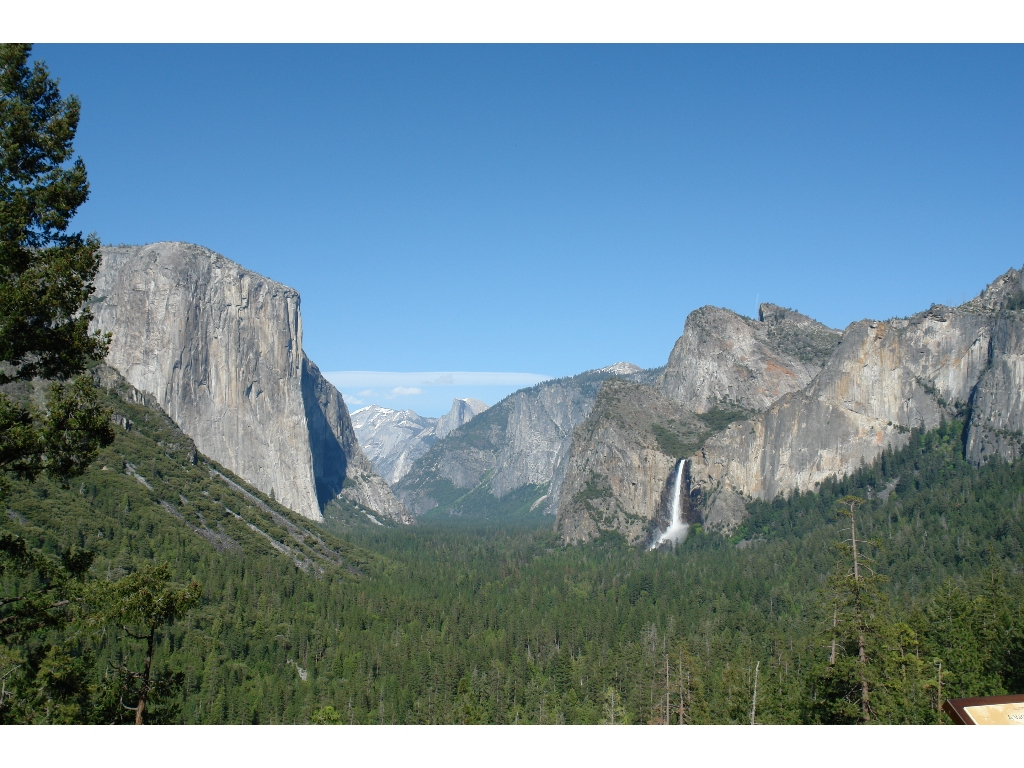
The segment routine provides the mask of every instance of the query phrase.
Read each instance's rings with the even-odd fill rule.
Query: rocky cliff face
[[[697,443],[694,451],[660,440],[658,447],[665,457],[688,456],[689,498],[708,529],[729,532],[744,519],[747,499],[769,499],[794,489],[811,490],[829,475],[843,475],[876,458],[887,446],[903,446],[913,428],[933,429],[944,418],[969,415],[966,456],[978,464],[994,454],[1013,461],[1024,449],[1024,274],[1013,269],[991,284],[979,297],[955,309],[937,306],[909,318],[852,323],[842,335],[792,311],[763,304],[758,322],[707,307],[692,314],[657,386],[676,409],[675,423],[685,425],[687,413],[702,419],[708,431],[680,437]],[[599,406],[575,435],[561,498],[559,527],[566,541],[583,541],[605,530],[617,530],[636,543],[642,541],[645,520],[652,531],[663,523],[663,494],[670,481],[671,462],[651,457],[650,432],[662,437],[673,416],[670,408],[640,390],[618,393],[619,405]]]
[[[904,445],[911,427],[929,428],[971,407],[967,455],[977,461],[997,453],[1011,460],[1019,454],[1020,432],[1024,425],[1020,403],[1024,376],[1017,363],[1022,351],[1020,314],[1010,308],[1012,297],[1020,293],[1020,274],[1012,270],[987,289],[978,299],[956,308],[935,306],[908,319],[857,322],[848,327],[841,343],[817,378],[805,390],[784,396],[767,411],[710,439],[693,459],[691,478],[704,496],[708,527],[728,530],[737,523],[735,495],[750,498],[771,498],[790,489],[811,490],[830,474],[842,475],[877,457],[885,447]]]
[[[971,417],[967,443],[967,459],[979,464],[996,454],[1011,462],[1024,455],[1024,346],[1024,271],[1010,270],[987,288],[979,297],[965,306],[965,310],[983,314],[991,320],[991,338],[988,365],[975,390],[971,402]]]
[[[729,310],[705,306],[691,313],[662,373],[650,386],[623,387],[618,381],[606,384],[591,415],[575,432],[557,499],[558,528],[567,544],[587,540],[606,530],[618,530],[632,543],[646,542],[667,525],[664,497],[677,461],[694,453],[710,436],[730,423],[768,407],[783,394],[799,390],[813,379],[838,343],[841,334],[797,312],[770,304],[761,304],[758,321],[743,317]],[[731,499],[724,496],[717,506],[723,514]]]
[[[707,434],[708,428],[698,416],[681,408],[652,387],[619,380],[609,380],[601,388],[592,412],[575,430],[560,493],[557,524],[564,542],[574,544],[592,540],[605,531],[618,531],[632,544],[648,543],[658,526],[665,527],[668,522],[669,486],[680,456],[692,451]]]
[[[568,452],[574,428],[589,414],[601,383],[614,374],[605,369],[545,382],[516,392],[463,425],[438,442],[416,461],[410,471],[395,488],[396,494],[413,514],[421,514],[446,505],[449,500],[461,497],[469,490],[480,489],[498,499],[525,487],[537,488],[538,500],[548,493],[543,503],[559,498],[554,489],[562,475],[560,466]],[[637,368],[625,362],[619,365],[631,370]],[[634,378],[644,376],[643,372],[631,374]]]
[[[438,419],[435,428],[435,435],[438,439],[442,439],[459,427],[467,423],[489,407],[485,402],[472,398],[458,398],[453,401],[452,407],[448,413]]]
[[[829,328],[797,312],[769,304],[761,304],[758,321],[747,318],[726,309],[706,306],[692,312],[687,318],[683,334],[675,345],[658,385],[666,396],[697,413],[705,413],[713,408],[734,407],[755,411],[763,410],[784,394],[802,389],[814,378],[838,343],[842,333]]]
[[[105,247],[93,301],[94,327],[114,334],[106,361],[139,390],[150,393],[199,450],[298,513],[319,520],[323,506],[348,483],[345,492],[383,515],[400,519],[405,512],[384,483],[374,475],[356,442],[344,401],[302,352],[302,331],[298,292],[248,270],[208,249],[182,243],[158,243],[143,247]]]
[[[396,411],[372,404],[352,413],[352,423],[360,445],[378,473],[390,483],[394,484],[407,474],[415,460],[425,453],[436,440],[435,428],[439,419],[420,416],[411,410]]]
[[[440,418],[423,417],[410,410],[396,411],[375,405],[361,409],[353,414],[353,425],[360,444],[377,472],[394,485],[410,471],[414,462],[436,442],[489,408],[484,402],[471,398],[455,399],[449,412]]]
[[[334,498],[340,496],[401,523],[414,522],[395,497],[388,483],[376,472],[359,445],[348,411],[340,392],[324,378],[315,364],[304,357],[303,378],[303,392],[318,501],[321,509]]]

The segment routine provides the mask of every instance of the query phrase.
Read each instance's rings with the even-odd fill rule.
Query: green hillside
[[[1024,688],[1024,582],[1019,571],[1024,540],[1024,465],[991,464],[976,470],[961,459],[961,423],[952,423],[924,436],[914,432],[909,445],[839,483],[827,482],[820,492],[753,506],[751,520],[733,540],[697,532],[674,552],[647,553],[605,537],[592,545],[562,549],[549,528],[421,525],[418,530],[365,531],[352,539],[405,565],[417,578],[381,577],[367,593],[368,609],[382,618],[369,628],[364,647],[380,660],[374,699],[367,698],[369,722],[599,722],[616,713],[617,722],[664,722],[667,674],[670,720],[678,722],[681,690],[686,722],[749,722],[756,668],[760,682],[755,720],[766,723],[856,722],[857,685],[850,685],[850,661],[857,652],[848,635],[838,637],[840,660],[831,667],[827,664],[835,594],[827,578],[848,560],[835,546],[848,536],[848,520],[835,514],[835,501],[853,492],[869,500],[858,514],[859,538],[879,538],[878,546],[862,545],[871,559],[864,566],[885,576],[868,620],[874,722],[936,722],[937,661],[942,661],[943,696],[994,694]]]
[[[158,722],[305,722],[318,695],[319,685],[303,683],[298,670],[315,664],[336,642],[335,612],[342,596],[385,567],[382,560],[296,515],[196,452],[191,440],[137,391],[121,382],[105,393],[105,404],[113,410],[118,434],[83,476],[64,489],[42,477],[32,485],[17,483],[0,523],[0,530],[25,538],[31,547],[56,555],[73,547],[96,553],[89,575],[92,580],[117,580],[155,562],[169,564],[175,582],[200,581],[205,596],[201,605],[161,636],[155,662],[183,675],[179,691],[151,712]],[[113,627],[105,627],[97,638],[70,646],[75,656],[95,655],[90,674],[97,693],[84,719],[99,722],[114,721],[131,714],[103,705],[103,683],[123,661],[138,669],[141,647]],[[27,697],[17,673],[7,680],[7,694],[0,715],[6,721],[22,719],[49,720],[47,713],[17,702]],[[31,668],[42,637],[20,647],[1,674],[19,662]],[[337,517],[371,526],[363,512],[343,501],[335,505]],[[8,575],[3,584],[4,595],[31,589],[33,581]],[[84,630],[84,621],[46,639],[57,643]]]
[[[849,555],[835,546],[849,536],[849,520],[836,515],[836,500],[853,493],[867,500],[856,516],[865,567],[888,578],[870,587],[867,633],[872,722],[935,722],[940,660],[944,697],[1024,691],[1024,579],[1020,571],[1024,531],[1024,464],[993,463],[977,470],[962,460],[961,423],[910,436],[910,444],[839,482],[826,482],[818,493],[751,505],[751,518],[732,539],[695,532],[676,551],[644,552],[607,536],[589,546],[561,548],[547,517],[522,511],[529,492],[500,516],[439,517],[410,527],[378,526],[360,510],[332,507],[323,527],[293,515],[194,452],[190,442],[159,411],[108,393],[108,402],[129,422],[81,480],[64,490],[45,480],[16,487],[1,528],[54,555],[72,545],[96,552],[88,580],[115,580],[156,561],[170,564],[175,582],[201,581],[205,598],[191,613],[160,634],[155,663],[180,682],[151,709],[156,721],[196,723],[307,722],[311,719],[360,723],[527,722],[679,722],[713,722],[750,722],[755,674],[759,685],[754,719],[764,723],[854,722],[860,717],[856,646],[842,580]],[[80,633],[70,652],[88,660],[91,697],[78,718],[94,722],[124,720],[111,694],[111,677],[120,663],[138,664],[141,646],[110,625],[102,633]],[[47,721],[46,712],[12,706],[8,698],[3,717]],[[31,585],[7,574],[2,585],[7,596]],[[48,639],[67,644],[76,624]],[[34,649],[26,645],[6,650],[29,660]],[[827,663],[833,638],[839,650],[836,664]]]

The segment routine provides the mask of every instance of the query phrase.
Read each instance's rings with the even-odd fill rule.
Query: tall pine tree
[[[6,488],[9,475],[33,480],[42,470],[63,483],[82,472],[95,456],[98,448],[114,440],[108,413],[99,405],[96,390],[84,372],[89,363],[102,359],[108,340],[87,330],[92,317],[87,305],[100,262],[99,239],[68,232],[69,223],[88,196],[86,170],[81,158],[71,159],[81,106],[75,97],[62,98],[57,85],[42,62],[27,63],[32,46],[21,44],[0,45],[0,385],[6,385],[0,395],[0,493]],[[35,406],[33,380],[48,381],[45,408]]]

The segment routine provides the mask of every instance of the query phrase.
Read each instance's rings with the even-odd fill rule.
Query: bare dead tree
[[[759,661],[756,662],[753,690],[752,705],[750,715],[750,724],[755,726],[755,721],[757,697],[758,678],[759,670]]]
[[[669,662],[667,652],[665,655],[665,679],[666,701],[665,718],[664,725],[670,725],[670,693],[669,670]]]
[[[871,715],[867,660],[866,639],[867,634],[864,578],[861,573],[861,556],[858,550],[858,545],[867,541],[857,539],[855,511],[857,506],[863,504],[864,500],[855,496],[847,496],[837,502],[843,514],[850,517],[851,535],[849,540],[852,556],[852,580],[849,584],[856,625],[858,644],[858,664],[861,693],[861,720],[865,723],[870,722]]]

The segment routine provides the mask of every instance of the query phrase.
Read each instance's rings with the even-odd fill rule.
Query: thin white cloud
[[[350,404],[361,405],[365,403],[365,401],[353,395],[349,394],[342,393],[342,396],[346,404]]]
[[[415,387],[405,387],[399,386],[392,389],[388,396],[390,398],[398,396],[418,395],[422,393],[422,389]]]
[[[394,390],[401,388],[420,388],[436,386],[500,386],[525,387],[533,385],[552,377],[543,374],[512,372],[393,372],[371,371],[337,371],[324,373],[325,378],[340,389],[356,390],[360,388],[382,388]]]

